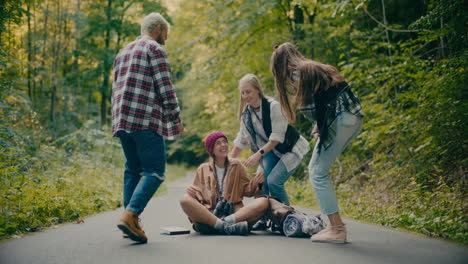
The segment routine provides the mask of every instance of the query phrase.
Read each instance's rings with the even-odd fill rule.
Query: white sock
[[[227,223],[236,223],[236,219],[234,214],[232,214],[224,218],[224,221]]]
[[[223,232],[224,230],[224,228],[225,222],[220,219],[217,219],[217,220],[214,227],[217,231]]]

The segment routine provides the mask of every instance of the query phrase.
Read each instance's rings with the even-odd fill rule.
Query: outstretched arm
[[[242,150],[242,149],[236,146],[235,145],[231,153],[231,157],[233,158],[237,158]]]
[[[269,152],[280,143],[277,141],[272,141],[270,140],[258,151],[250,156],[244,163],[246,167],[251,168],[257,165],[262,156]],[[261,154],[261,150],[265,151],[264,152],[264,154]]]
[[[251,180],[248,179],[246,175],[248,175],[243,167],[242,170],[240,177],[241,183],[244,187],[244,196],[250,197],[255,195],[261,192],[264,180],[264,176],[263,172],[260,172],[254,173],[254,178]]]

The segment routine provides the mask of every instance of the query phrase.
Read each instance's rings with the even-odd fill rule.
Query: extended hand
[[[179,122],[179,125],[177,125],[177,128],[180,133],[181,137],[183,135],[184,131],[184,127],[181,122],[180,124]]]
[[[251,168],[257,165],[262,156],[261,155],[259,152],[256,152],[247,159],[244,164],[247,168]]]
[[[253,173],[254,177],[252,180],[253,181],[255,185],[262,184],[264,183],[264,176],[263,172],[259,172],[257,173]]]
[[[319,137],[319,133],[317,132],[313,132],[312,135],[314,139],[317,139]]]
[[[314,139],[317,139],[319,136],[319,132],[318,127],[319,126],[315,125],[312,130],[312,135]]]

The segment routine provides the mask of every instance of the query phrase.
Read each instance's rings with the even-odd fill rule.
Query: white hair
[[[152,32],[156,26],[160,25],[165,29],[170,30],[170,25],[164,18],[160,13],[153,12],[146,16],[143,20],[141,24],[141,34],[144,34]]]

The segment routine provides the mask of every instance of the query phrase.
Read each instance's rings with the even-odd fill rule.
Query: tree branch
[[[283,11],[286,18],[287,18],[288,24],[288,25],[290,32],[293,32],[292,22],[290,17],[288,15],[288,10],[291,10],[290,9],[290,2],[289,0],[287,1],[288,7],[288,9],[283,5],[281,0],[279,3],[279,6],[282,10]]]
[[[419,56],[424,56],[432,52],[443,48],[441,47],[437,47],[435,48],[434,48],[425,52],[426,53],[424,53]]]
[[[411,54],[411,58],[412,57],[418,52],[424,48],[428,45],[432,43],[432,41],[426,43],[425,44],[413,51],[413,53]]]
[[[391,28],[387,26],[381,22],[376,19],[375,17],[370,14],[366,8],[363,8],[364,12],[373,20],[381,26],[383,27],[387,30],[394,32],[410,33],[413,32],[419,32],[422,30],[400,30]],[[425,30],[423,31],[428,31],[426,30]]]
[[[367,38],[367,42],[368,42],[373,38],[374,38],[378,37],[387,31],[385,30],[375,35],[373,35]]]

